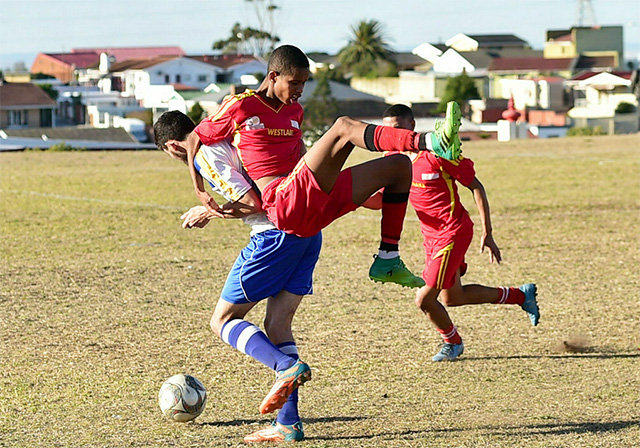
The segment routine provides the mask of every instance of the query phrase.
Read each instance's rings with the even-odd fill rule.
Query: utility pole
[[[578,0],[577,11],[577,26],[583,27],[584,26],[596,26],[596,22],[595,15],[593,9],[591,0]],[[587,22],[585,21],[585,17],[589,21]]]

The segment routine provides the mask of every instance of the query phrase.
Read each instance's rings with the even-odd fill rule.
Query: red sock
[[[444,330],[437,328],[438,332],[440,332],[443,339],[445,343],[457,344],[461,344],[462,340],[453,322],[448,328]]]
[[[378,126],[370,124],[366,127],[364,137],[366,147],[371,151],[394,151],[417,150],[426,150],[425,135],[412,131],[400,128],[394,128],[386,126]]]
[[[407,204],[409,193],[387,193],[385,190],[382,197],[381,239],[383,243],[398,244],[403,229],[404,219],[406,214]]]
[[[501,292],[501,297],[496,301],[492,303],[497,304],[513,304],[522,305],[525,300],[525,295],[520,289],[511,287],[497,287]]]

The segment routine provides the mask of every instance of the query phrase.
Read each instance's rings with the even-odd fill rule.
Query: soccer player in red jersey
[[[377,190],[384,187],[382,201],[381,245],[368,274],[375,281],[396,283],[410,287],[420,287],[425,283],[407,269],[399,256],[398,246],[405,216],[411,181],[411,162],[405,157],[398,155],[377,159],[343,170],[344,163],[355,146],[375,151],[434,151],[445,156],[458,146],[459,113],[449,115],[438,133],[421,134],[407,130],[376,126],[346,117],[339,117],[332,127],[304,154],[301,127],[304,112],[298,102],[310,73],[307,56],[295,46],[284,45],[275,49],[269,60],[267,76],[259,88],[226,98],[214,115],[202,121],[196,128],[187,149],[191,175],[197,195],[204,205],[215,211],[218,207],[205,190],[192,162],[200,143],[206,145],[228,138],[232,139],[248,175],[256,184],[262,195],[263,207],[269,219],[280,230],[303,237],[315,234],[338,218],[360,206]]]
[[[440,352],[433,357],[433,361],[453,360],[463,353],[464,344],[445,307],[438,301],[439,297],[446,306],[454,306],[489,303],[502,304],[518,304],[525,310],[534,326],[538,324],[540,314],[536,299],[536,286],[530,282],[518,288],[506,287],[492,287],[474,284],[462,286],[461,279],[467,268],[464,258],[473,237],[473,223],[460,200],[457,189],[457,182],[469,188],[473,195],[479,214],[482,228],[481,251],[488,249],[491,262],[501,263],[501,253],[493,238],[488,199],[483,186],[476,176],[473,161],[460,155],[454,160],[447,160],[427,151],[416,153],[407,153],[412,160],[413,172],[410,201],[418,216],[424,240],[423,244],[426,252],[426,265],[422,276],[427,284],[416,292],[416,304],[429,318],[443,337],[444,343]],[[415,122],[412,110],[405,105],[397,104],[388,108],[383,115],[384,124],[391,127],[414,130]]]

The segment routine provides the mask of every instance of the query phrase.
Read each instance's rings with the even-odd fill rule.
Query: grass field
[[[466,351],[458,362],[434,364],[429,360],[439,347],[440,337],[413,304],[413,291],[369,282],[366,273],[378,241],[378,212],[361,210],[334,223],[324,233],[324,249],[315,275],[315,294],[304,299],[294,324],[301,355],[312,366],[314,379],[302,388],[300,407],[307,437],[301,447],[640,447],[640,135],[504,143],[468,142],[464,146],[489,194],[496,240],[503,251],[503,265],[489,265],[487,254],[477,254],[477,234],[468,257],[470,268],[464,282],[517,286],[530,280],[538,284],[542,323],[534,329],[519,307],[489,305],[449,309],[465,341]],[[0,221],[2,239],[0,277],[0,447],[242,447],[242,436],[269,422],[256,409],[273,381],[273,372],[214,338],[207,324],[229,267],[248,238],[248,229],[237,221],[214,222],[206,230],[181,230],[179,214],[195,203],[186,168],[157,151],[143,152],[20,153],[0,154]],[[201,379],[210,392],[206,411],[192,424],[171,423],[161,416],[156,395],[165,378],[184,371]],[[413,212],[408,213],[401,247],[406,263],[417,273],[423,265],[421,239]],[[477,222],[471,195],[465,190],[460,195]],[[265,309],[259,305],[247,318],[260,324]],[[362,160],[368,153],[357,150],[352,160]]]

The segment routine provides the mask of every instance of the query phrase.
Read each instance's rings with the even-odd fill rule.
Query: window
[[[204,75],[198,75],[198,82],[206,82],[208,81],[208,77],[205,73]]]
[[[9,126],[26,126],[28,123],[28,110],[9,110]]]
[[[168,74],[164,76],[164,80],[165,84],[171,83],[170,82],[170,77]]]
[[[182,82],[181,81],[181,76],[180,74],[176,74],[175,78],[175,82],[178,83]]]

